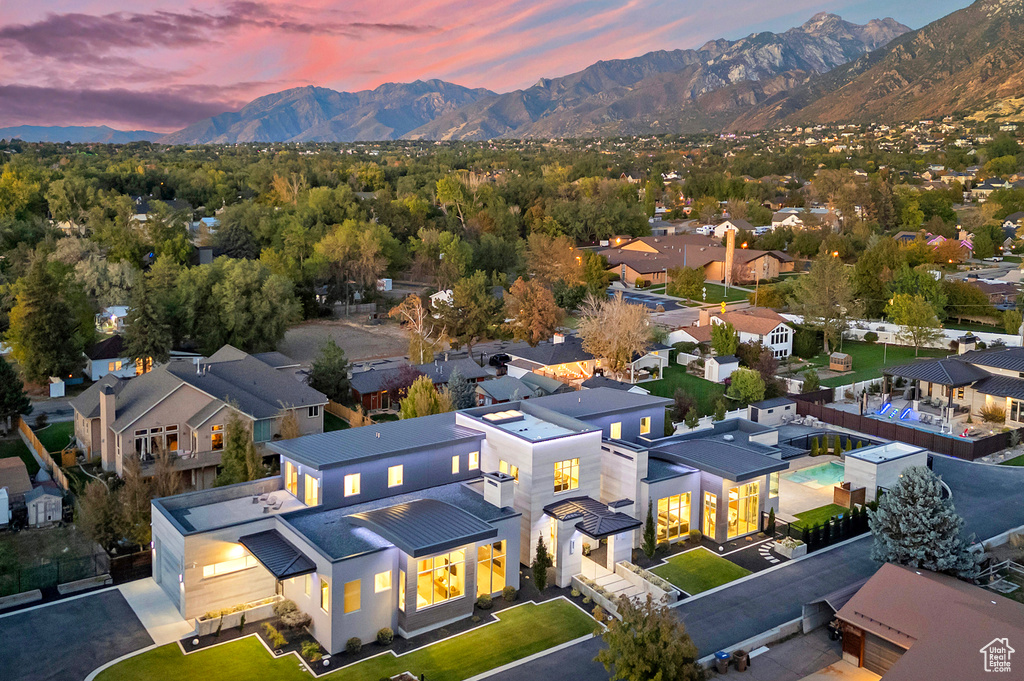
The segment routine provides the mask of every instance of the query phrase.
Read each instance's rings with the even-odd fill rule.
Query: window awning
[[[315,564],[288,541],[276,530],[268,530],[261,532],[240,537],[239,542],[269,571],[278,579],[286,579],[315,572],[316,568]]]
[[[624,513],[611,510],[608,505],[588,497],[575,497],[556,502],[543,508],[545,514],[560,521],[579,519],[575,526],[580,532],[593,539],[599,540],[620,533],[637,529],[643,525],[640,521]]]

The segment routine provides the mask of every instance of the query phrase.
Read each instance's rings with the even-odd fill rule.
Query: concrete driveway
[[[0,639],[3,643],[3,651],[0,655],[0,679],[7,681],[80,681],[99,666],[144,647],[152,645],[153,641],[129,604],[116,588],[0,616]]]

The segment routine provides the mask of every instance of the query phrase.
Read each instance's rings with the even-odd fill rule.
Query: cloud
[[[94,60],[115,51],[161,47],[176,48],[189,47],[218,40],[220,34],[248,29],[269,30],[291,34],[361,37],[368,33],[411,35],[435,31],[435,26],[404,23],[349,21],[338,11],[320,11],[317,22],[301,18],[314,15],[310,10],[295,7],[273,8],[260,3],[244,1],[228,4],[224,13],[212,13],[194,9],[181,12],[159,10],[145,14],[118,12],[99,15],[76,13],[49,13],[42,19],[32,23],[16,24],[0,27],[0,46],[17,47],[33,56],[68,61],[83,59]]]
[[[200,119],[239,108],[240,102],[232,100],[211,100],[200,97],[189,96],[187,88],[178,87],[140,92],[121,89],[87,90],[17,85],[0,85],[0,109],[3,113],[0,125],[32,124],[37,125],[90,125],[100,121],[115,124],[137,125],[139,121],[145,121],[145,125],[158,131],[167,131],[182,128]],[[196,87],[199,95],[210,94],[201,87]]]

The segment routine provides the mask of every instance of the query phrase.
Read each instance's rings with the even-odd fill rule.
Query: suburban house
[[[774,310],[758,307],[721,313],[711,311],[705,308],[700,310],[697,326],[680,327],[669,333],[668,339],[670,343],[689,342],[708,345],[711,340],[711,325],[729,323],[734,327],[741,343],[758,342],[772,351],[774,357],[778,359],[789,357],[792,353],[794,330],[788,321]]]
[[[720,239],[725,238],[727,232],[731,231],[736,232],[745,231],[750,233],[754,233],[754,226],[746,220],[740,219],[728,219],[715,226],[714,233],[715,238]]]
[[[999,177],[991,177],[986,179],[969,190],[969,192],[965,191],[965,194],[969,193],[971,199],[980,203],[986,202],[993,192],[1003,189],[1008,189],[1012,187],[1011,183]]]
[[[974,421],[982,421],[981,412],[985,408],[1005,413],[1005,425],[1014,428],[1024,427],[1024,360],[1024,347],[1000,347],[983,350],[974,350],[975,340],[973,336],[964,336],[958,342],[959,354],[941,359],[920,360],[911,364],[883,369],[884,378],[883,391],[895,405],[902,398],[919,413],[921,401],[926,399],[942,405],[943,423],[950,424],[954,418],[972,416]],[[894,379],[903,379],[910,382],[910,388],[896,389]]]
[[[129,306],[109,306],[96,315],[95,319],[96,323],[96,328],[99,333],[123,333],[125,323],[129,310]]]
[[[480,382],[475,387],[478,406],[485,406],[527,399],[538,396],[534,389],[518,378],[507,375]]]
[[[809,209],[792,207],[779,210],[772,216],[772,228],[787,227],[794,229],[800,229],[806,227],[808,217],[819,224],[834,230],[839,227],[839,218],[837,212],[822,208],[811,208]]]
[[[263,444],[281,436],[282,421],[288,413],[294,415],[300,434],[320,433],[323,429],[323,407],[329,402],[324,395],[260,359],[225,345],[209,358],[173,359],[136,378],[123,378],[109,374],[72,400],[77,444],[89,458],[100,457],[104,471],[122,473],[124,456],[138,456],[143,463],[143,473],[151,472],[155,453],[160,449],[174,453],[176,467],[188,474],[187,484],[200,489],[212,485],[221,457],[230,410],[238,413],[249,427],[255,442]]]
[[[667,399],[601,388],[271,442],[269,447],[281,457],[281,475],[253,482],[153,500],[154,578],[185,618],[278,595],[292,600],[313,618],[309,630],[332,654],[342,651],[351,636],[370,641],[383,626],[407,638],[473,615],[475,597],[519,586],[519,564],[529,564],[538,538],[550,548],[558,586],[565,587],[584,570],[606,576],[636,548],[649,503],[656,514],[658,536],[667,543],[684,539],[692,528],[720,541],[759,532],[763,513],[777,505],[778,473],[789,466],[781,460],[777,430],[737,419],[716,424],[714,430],[662,438]],[[603,539],[607,549],[586,555],[586,544],[596,549]]]
[[[468,382],[477,383],[493,376],[469,357],[455,360],[437,360],[431,364],[411,365],[404,362],[383,362],[364,371],[353,372],[350,381],[353,401],[367,411],[382,409],[397,408],[396,396],[422,374],[429,376],[437,389],[447,385],[452,372],[456,369]]]
[[[988,281],[979,279],[975,277],[969,277],[964,281],[983,292],[988,298],[990,303],[998,309],[1012,309],[1015,304],[1018,293],[1018,286],[1012,283],[997,281]]]
[[[599,252],[608,260],[610,273],[618,274],[622,282],[632,285],[639,279],[655,284],[665,283],[670,269],[682,267],[701,268],[705,270],[705,279],[711,281],[725,281],[726,249],[718,239],[697,235],[675,235],[677,236],[642,237],[630,240],[617,247],[605,249]],[[733,279],[737,282],[753,282],[755,278],[768,279],[777,277],[780,272],[793,271],[793,259],[781,252],[736,248],[734,252]]]
[[[594,376],[603,374],[606,367],[602,367],[602,360],[584,349],[582,339],[578,336],[555,333],[551,342],[543,341],[532,347],[525,343],[517,343],[504,350],[513,360],[507,364],[508,375],[523,379],[529,372],[552,378],[575,387]],[[633,382],[656,374],[661,375],[669,362],[669,346],[654,343],[643,354],[636,353],[624,368],[622,373]]]
[[[152,360],[141,362],[134,361],[125,354],[124,341],[122,335],[117,334],[97,343],[85,351],[86,361],[85,373],[94,383],[110,373],[118,377],[125,378],[133,377],[145,372],[146,367],[152,368]]]
[[[157,205],[165,207],[170,213],[184,213],[186,220],[185,224],[190,226],[192,222],[192,205],[188,202],[184,200],[176,199],[165,200],[155,199],[151,196],[135,196],[131,198],[133,205],[132,221],[143,223],[150,219]]]
[[[1024,657],[1024,649],[1016,656],[1013,646],[1024,640],[1024,605],[948,575],[885,563],[835,614],[843,630],[842,647],[844,660],[884,677],[885,681],[931,681],[935,679],[979,680],[989,678],[996,673],[1008,678]]]

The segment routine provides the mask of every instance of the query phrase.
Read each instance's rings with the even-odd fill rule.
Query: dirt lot
[[[305,364],[310,363],[317,355],[322,344],[332,338],[345,352],[349,361],[358,361],[407,355],[408,347],[407,337],[397,324],[390,322],[378,325],[367,325],[348,320],[318,320],[301,324],[288,330],[278,349],[283,354]]]

